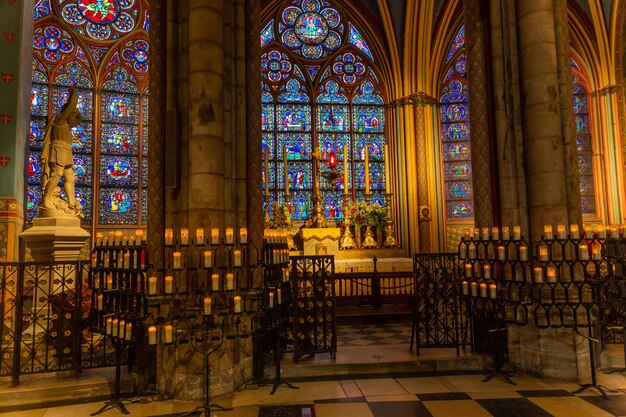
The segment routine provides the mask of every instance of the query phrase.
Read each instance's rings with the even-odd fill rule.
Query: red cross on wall
[[[15,77],[14,74],[8,73],[2,73],[2,78],[6,84],[8,84],[12,82]]]
[[[10,163],[11,159],[11,157],[4,156],[0,156],[0,167],[5,167]]]
[[[14,33],[8,32],[4,32],[4,36],[5,40],[9,43],[11,43],[16,39],[16,35]]]
[[[11,115],[5,114],[1,114],[0,117],[0,122],[6,126],[7,125],[10,123],[11,123],[13,116]]]

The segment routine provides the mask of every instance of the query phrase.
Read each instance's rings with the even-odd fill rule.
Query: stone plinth
[[[80,251],[83,247],[90,234],[80,227],[80,220],[77,218],[53,218],[50,217],[34,219],[33,226],[20,235],[25,240],[34,260],[40,262],[71,261],[77,261]]]
[[[303,252],[305,256],[316,255],[316,245],[321,244],[326,246],[328,255],[336,255],[339,251],[339,241],[341,234],[340,228],[332,227],[330,228],[305,228],[301,229],[302,238],[304,251]]]

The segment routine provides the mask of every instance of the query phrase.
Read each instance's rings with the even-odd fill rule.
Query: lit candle
[[[368,145],[364,145],[364,160],[365,168],[364,166],[365,171],[364,175],[365,187],[365,194],[368,195],[370,194],[370,184],[369,163],[369,154]]]
[[[465,266],[465,273],[466,277],[472,277],[472,273],[473,269],[472,268],[472,264],[468,263],[466,263]]]
[[[226,282],[227,290],[233,290],[234,288],[234,277],[233,273],[227,273],[226,276]]]
[[[239,229],[240,243],[243,244],[247,244],[248,234],[247,232],[247,228],[243,227]]]
[[[552,240],[553,238],[553,232],[552,225],[544,225],[544,239],[548,240]]]
[[[282,290],[283,289],[279,288],[277,290],[277,302],[280,306],[282,303]]]
[[[122,245],[123,239],[123,232],[120,230],[116,231],[115,232],[115,244],[118,245]]]
[[[149,345],[156,345],[157,341],[157,327],[154,325],[152,325],[148,327],[148,341]]]
[[[165,294],[172,294],[173,292],[173,276],[165,276],[164,281],[164,290]]]
[[[275,292],[271,291],[269,293],[269,309],[274,308],[274,293]]]
[[[480,286],[480,297],[485,298],[487,297],[487,284],[485,283],[481,283]]]
[[[482,240],[486,240],[485,241],[489,240],[489,228],[487,227],[483,227],[482,230]]]
[[[615,225],[614,225],[610,227],[610,235],[611,239],[618,239],[619,237],[619,228]]]
[[[102,246],[103,242],[103,233],[97,233],[96,236],[96,246]]]
[[[499,240],[499,228],[497,227],[492,227],[491,233],[492,235],[492,240],[496,240],[495,241]]]
[[[477,241],[480,237],[480,229],[478,228],[474,228],[473,231],[473,239]]]
[[[218,245],[219,243],[219,228],[212,228],[211,231],[211,244],[214,245]]]
[[[233,305],[234,313],[241,313],[242,308],[241,303],[241,296],[237,295],[233,297]]]
[[[132,339],[132,322],[127,322],[126,324],[126,328],[125,339],[128,341]]]
[[[130,268],[130,253],[129,251],[125,251],[123,255],[123,268],[128,269]]]
[[[287,147],[283,145],[284,171],[284,179],[285,197],[289,197],[289,177],[288,172],[287,151]]]
[[[113,278],[111,274],[110,273],[107,275],[106,282],[106,289],[113,289]]]
[[[579,239],[580,237],[579,226],[576,224],[571,224],[570,227],[570,237],[573,239]]]
[[[602,224],[598,224],[596,230],[598,239],[605,239],[606,237],[606,229],[604,225]]]
[[[510,235],[509,228],[508,226],[504,226],[503,228],[502,226],[502,240],[508,240],[510,239]]]
[[[148,278],[148,295],[156,295],[157,293],[157,278],[153,276]]]
[[[188,228],[181,228],[180,233],[180,237],[181,245],[185,245],[185,246],[189,244],[189,232]]]
[[[459,258],[462,259],[466,259],[467,257],[467,248],[465,244],[461,244],[459,248]]]
[[[544,245],[540,245],[542,246],[539,246],[539,260],[542,261],[547,261],[548,259],[548,247]]]
[[[136,245],[136,234],[135,236],[134,234],[130,236],[129,241],[129,245],[134,246]]]
[[[584,230],[585,238],[590,239],[594,238],[593,237],[593,229],[591,225],[585,225],[583,226]]]
[[[462,294],[465,296],[469,295],[469,283],[466,281],[462,281]]]
[[[464,231],[464,238],[467,240],[471,239],[470,238],[470,232],[469,228],[465,228]]]
[[[178,270],[178,269],[182,269],[182,253],[177,251],[173,253],[173,269]]]
[[[233,253],[233,265],[236,267],[241,267],[242,263],[242,261],[241,250],[234,250]]]
[[[166,228],[165,231],[164,235],[165,245],[173,245],[173,229],[171,228]]]
[[[212,291],[219,291],[220,285],[220,278],[219,274],[215,273],[211,275],[212,287],[211,285]]]
[[[173,343],[173,335],[174,329],[172,324],[166,324],[164,327],[164,343],[169,344]]]
[[[201,245],[205,244],[204,243],[204,228],[196,228],[196,233],[195,231],[196,237],[196,244]]]
[[[489,295],[491,299],[496,299],[497,297],[497,288],[496,284],[490,284],[489,287]]]
[[[118,329],[119,321],[117,317],[113,318],[111,326],[111,336],[113,337],[117,337],[118,335]]]
[[[108,234],[108,245],[113,246],[115,245],[115,231],[109,231]]]
[[[126,321],[124,319],[120,319],[118,323],[117,336],[117,337],[121,339],[125,339],[125,325]]]
[[[505,247],[501,245],[497,247],[498,259],[499,260],[505,260]],[[503,234],[504,236],[504,233]]]
[[[528,250],[527,246],[523,245],[522,244],[519,248],[520,254],[520,260],[523,261],[527,261],[528,259]]]
[[[112,333],[112,318],[108,317],[106,320],[105,333],[107,335],[111,335]]]
[[[102,311],[103,309],[103,295],[102,293],[98,293],[97,298],[97,309],[98,311]]]
[[[471,296],[473,297],[477,297],[478,295],[478,283],[474,282],[471,282],[470,286],[471,290]]]
[[[558,225],[557,228],[557,238],[560,240],[565,240],[567,237],[566,230],[566,226],[564,225]]]
[[[212,311],[212,301],[211,297],[205,297],[203,301],[203,312],[205,316],[211,315]]]
[[[538,266],[537,266],[533,269],[534,273],[534,279],[535,283],[542,283],[543,281],[543,271],[542,267]]]
[[[519,226],[513,226],[513,240],[520,240],[521,238],[521,227]]]
[[[476,257],[476,245],[475,247],[474,243],[470,243],[469,248],[469,259],[475,259]]]
[[[483,269],[484,277],[487,279],[491,278],[491,268],[490,264],[486,263],[485,263],[483,267]]]
[[[283,282],[285,282],[289,281],[289,276],[290,273],[288,268],[283,268]]]
[[[234,229],[231,227],[227,227],[225,231],[226,243],[229,244],[233,244],[234,242]]]
[[[143,240],[144,233],[143,229],[136,229],[135,232],[135,239],[137,244],[142,244],[140,243],[144,241]]]
[[[589,260],[589,254],[587,245],[585,243],[581,243],[583,244],[579,245],[579,258],[582,260]]]
[[[388,152],[388,146],[389,145],[385,144],[383,154],[385,163],[384,168],[385,166],[385,190],[386,194],[390,194],[391,193],[390,188],[391,179],[390,178],[390,165],[391,161]]]
[[[601,245],[593,245],[592,248],[592,259],[595,260],[599,260],[602,258],[601,253]]]
[[[203,252],[204,264],[203,262],[204,268],[211,268],[212,266],[212,251],[210,250],[206,250]]]
[[[553,266],[549,266],[547,269],[547,282],[551,283],[555,283],[556,281],[556,268]]]

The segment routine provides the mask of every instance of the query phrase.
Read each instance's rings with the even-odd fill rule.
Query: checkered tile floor
[[[355,346],[384,345],[401,344],[409,346],[411,335],[411,323],[389,323],[385,324],[373,324],[337,325],[337,339],[338,347]]]

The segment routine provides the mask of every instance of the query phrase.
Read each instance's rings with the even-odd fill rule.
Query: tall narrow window
[[[464,27],[462,27],[455,38],[447,54],[444,76],[440,93],[440,101],[441,135],[443,154],[444,189],[446,205],[446,218],[449,222],[473,220],[473,195],[468,98],[468,88],[466,79],[465,36]]]
[[[348,183],[344,184],[343,174],[333,186],[324,175],[331,168],[323,161],[320,165],[320,191],[326,218],[340,220],[343,216],[344,189],[354,199],[363,200],[366,186],[364,159],[366,145],[369,153],[370,199],[383,205],[385,188],[384,167],[385,119],[383,98],[372,51],[358,29],[332,1],[316,0],[295,0],[289,2],[264,24],[261,34],[262,57],[261,61],[262,87],[263,155],[266,160],[264,171],[269,201],[285,202],[285,186],[289,187],[293,220],[306,220],[311,214],[311,197],[314,186],[312,153],[318,153],[324,161],[333,153],[337,159],[341,170],[344,159],[348,159]]]
[[[76,85],[79,97],[78,107],[84,119],[82,123],[73,129],[74,137],[73,149],[76,174],[76,198],[83,206],[83,223],[99,226],[120,225],[145,225],[147,217],[147,182],[148,50],[148,0],[119,0],[108,2],[89,0],[38,0],[35,5],[34,16],[33,62],[31,104],[30,147],[28,173],[27,218],[29,222],[37,216],[41,196],[40,173],[42,169],[40,159],[46,123],[57,114],[67,99],[69,86]]]

